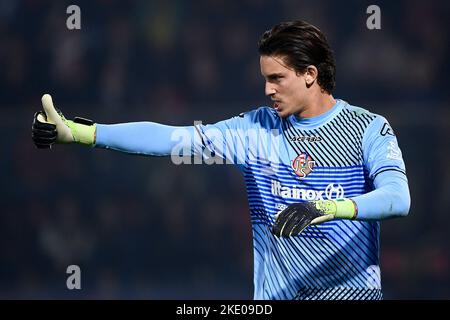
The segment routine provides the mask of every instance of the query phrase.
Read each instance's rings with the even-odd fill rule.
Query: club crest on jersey
[[[315,162],[308,153],[304,152],[303,152],[299,155],[292,161],[291,166],[295,174],[301,178],[305,178],[313,169],[315,165]]]

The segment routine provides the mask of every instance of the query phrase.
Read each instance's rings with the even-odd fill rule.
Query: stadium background
[[[190,125],[197,119],[207,123],[219,121],[266,103],[256,44],[261,33],[282,20],[304,19],[320,27],[326,34],[336,54],[338,84],[334,95],[387,117],[397,134],[407,167],[412,199],[410,214],[407,218],[382,222],[381,270],[385,297],[389,299],[450,299],[450,293],[450,150],[449,146],[450,122],[448,79],[449,63],[449,1],[298,1],[225,0],[201,1],[23,1],[1,0],[0,5],[0,106],[1,177],[0,252],[0,299],[78,298],[87,299],[252,299],[252,244],[247,201],[242,177],[235,168],[224,166],[192,165],[176,166],[167,158],[132,156],[104,150],[89,150],[80,146],[56,147],[50,152],[35,149],[30,138],[32,116],[40,107],[40,96],[48,91],[67,117],[82,116],[104,123],[148,120],[174,125]],[[71,264],[80,265],[82,272],[82,291],[66,289],[66,267]],[[381,7],[382,30],[366,29],[366,9],[372,3]],[[66,7],[76,3],[81,9],[81,30],[66,29]]]

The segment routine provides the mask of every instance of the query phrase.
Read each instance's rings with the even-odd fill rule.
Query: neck
[[[302,118],[309,118],[317,116],[324,113],[332,108],[336,103],[336,101],[332,95],[327,93],[317,92],[319,93],[311,98],[309,102],[307,102],[304,108],[296,115]]]

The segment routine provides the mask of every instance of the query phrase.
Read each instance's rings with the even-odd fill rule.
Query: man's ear
[[[318,72],[317,68],[313,65],[311,65],[307,67],[304,75],[307,88],[310,88],[314,83],[317,80]]]

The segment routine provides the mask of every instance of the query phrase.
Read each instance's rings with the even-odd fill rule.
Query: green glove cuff
[[[335,218],[346,219],[355,219],[357,215],[357,208],[356,204],[353,200],[346,198],[342,199],[330,200],[322,200],[314,202],[317,209],[326,214],[334,215]]]
[[[70,128],[75,143],[83,144],[86,145],[93,146],[95,142],[96,124],[88,125],[77,123],[71,120],[66,120],[65,118],[65,121],[66,125]]]

